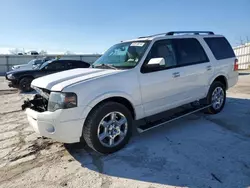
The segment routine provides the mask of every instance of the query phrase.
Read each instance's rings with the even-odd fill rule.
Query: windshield
[[[42,69],[47,65],[53,61],[55,60],[48,60],[50,61],[45,61],[45,62],[36,67],[36,69]]]
[[[42,63],[42,60],[38,59],[39,60],[35,60],[33,65],[38,65]]]
[[[35,60],[35,59],[32,60],[28,62],[29,65],[33,65],[33,64]]]
[[[51,62],[54,60],[49,60],[51,61],[44,61],[46,62],[40,61],[42,62],[38,64],[33,66],[33,69],[42,69],[43,68]]]
[[[43,65],[44,61],[40,59],[36,60],[33,62],[32,70],[33,69],[38,69]]]
[[[30,61],[27,63],[30,65],[37,65],[42,63],[42,60],[38,59],[34,59]]]
[[[136,66],[137,65],[144,54],[148,46],[149,42],[150,41],[133,41],[135,42],[130,42],[120,43],[113,46],[104,53],[92,66],[93,68],[102,66],[106,68],[110,68],[111,66],[117,68],[132,68]]]

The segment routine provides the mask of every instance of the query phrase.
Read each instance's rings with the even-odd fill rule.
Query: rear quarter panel
[[[237,83],[238,77],[238,72],[236,71],[234,71],[234,64],[235,58],[229,58],[227,59],[219,60],[215,61],[213,66],[214,68],[214,72],[213,76],[210,80],[209,86],[210,85],[211,85],[215,79],[219,76],[224,76],[226,78],[227,82],[227,87],[231,87]],[[232,82],[233,80],[234,84],[230,82]]]
[[[237,71],[234,71],[234,65],[235,59],[236,57],[219,60],[216,59],[213,54],[211,50],[203,38],[202,42],[203,47],[207,54],[213,68],[213,73],[211,77],[208,81],[207,86],[207,93],[210,87],[210,86],[213,82],[218,76],[223,76],[226,78],[228,87],[231,87],[236,84],[238,79],[238,75]],[[219,35],[215,37],[224,37],[225,36]],[[205,36],[208,37],[213,37],[215,36]],[[221,50],[223,50],[222,48]]]

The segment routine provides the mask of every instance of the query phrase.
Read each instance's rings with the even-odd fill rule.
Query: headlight
[[[12,74],[8,74],[7,77],[9,79],[15,79],[15,78]]]
[[[65,109],[72,108],[77,106],[77,95],[74,93],[65,93],[55,92],[51,92],[49,98],[48,107],[48,111],[54,112],[55,111],[59,109]]]

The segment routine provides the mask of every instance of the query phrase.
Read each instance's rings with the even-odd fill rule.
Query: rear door
[[[183,86],[182,88],[184,101],[182,102],[188,103],[193,101],[198,100],[206,96],[207,84],[209,80],[213,74],[213,67],[200,42],[200,39],[196,38],[183,38],[181,39],[174,39],[174,46],[176,50],[177,58],[177,65],[180,69],[180,75]]]

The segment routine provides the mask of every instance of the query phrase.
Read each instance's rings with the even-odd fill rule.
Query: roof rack
[[[161,33],[152,35],[139,37],[140,38],[146,38],[158,36],[163,35],[167,36],[168,35],[183,34],[192,34],[196,35],[203,34],[214,35],[214,32],[210,31],[172,31],[165,33]]]
[[[204,34],[214,35],[214,32],[210,31],[172,31],[165,34],[167,35],[182,34],[189,34],[190,33],[195,35]]]

